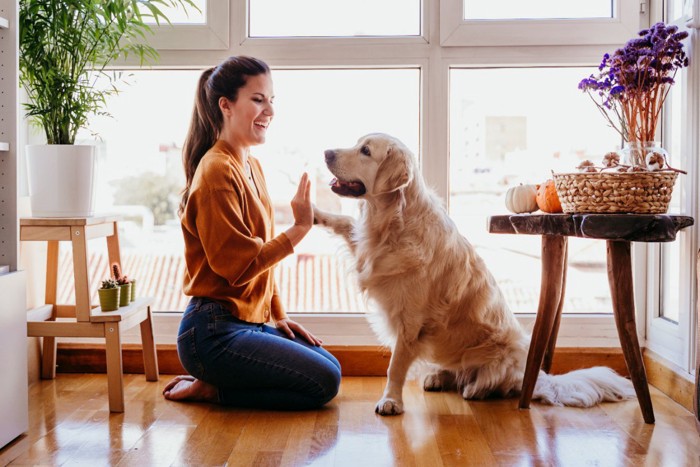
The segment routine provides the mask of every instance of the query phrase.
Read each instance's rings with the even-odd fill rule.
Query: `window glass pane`
[[[668,4],[668,17],[671,21],[675,21],[680,19],[684,17],[686,18],[690,18],[692,14],[692,10],[693,0],[671,0]]]
[[[680,246],[679,237],[683,235],[682,231],[677,234],[676,242],[661,244],[661,305],[660,316],[673,322],[678,323],[680,310],[680,298],[679,294],[682,292],[680,279]],[[673,213],[677,212],[669,209],[669,212]]]
[[[269,191],[275,203],[277,230],[285,230],[293,220],[289,204],[304,170],[311,175],[314,204],[327,211],[357,216],[357,200],[341,198],[330,191],[328,184],[333,177],[325,165],[323,151],[327,149],[353,146],[361,135],[373,132],[390,133],[403,141],[418,155],[420,75],[419,69],[374,69],[370,70],[275,70],[273,76],[275,91],[275,119],[269,131],[266,144],[253,149],[264,167]],[[321,228],[314,228],[295,249],[295,255],[286,258],[279,267],[280,292],[290,312],[365,312],[365,306],[357,288],[353,265],[343,241]]]
[[[420,0],[249,0],[249,27],[251,37],[311,37],[328,36],[332,37],[351,36],[410,36],[420,35]]]
[[[540,288],[541,262],[540,256],[541,240],[539,236],[489,234],[485,226],[489,215],[506,214],[505,193],[508,188],[520,184],[538,184],[551,177],[551,172],[571,172],[583,160],[588,159],[599,163],[606,152],[620,148],[619,135],[610,128],[588,96],[578,90],[578,82],[592,73],[595,69],[579,68],[452,69],[450,76],[450,212],[458,226],[484,259],[502,288],[513,312],[536,312]],[[565,313],[610,313],[611,305],[607,275],[605,242],[570,237]]]
[[[613,0],[591,0],[584,2],[576,2],[556,0],[532,0],[528,1],[518,0],[464,0],[464,20],[499,20],[522,19],[570,19],[593,18],[613,18]]]
[[[155,297],[154,311],[183,311],[189,299],[182,294],[182,282],[184,267],[182,232],[176,214],[180,191],[184,185],[181,151],[191,115],[196,83],[201,71],[175,71],[151,70],[129,72],[128,86],[120,86],[121,92],[108,100],[107,105],[111,117],[92,117],[90,132],[83,131],[78,137],[86,142],[95,143],[91,132],[99,134],[95,208],[96,212],[117,213],[123,215],[119,231],[123,272],[138,281],[139,294]],[[90,268],[94,286],[106,270],[106,249],[91,248]],[[61,268],[70,255],[62,252]]]
[[[100,134],[97,186],[96,212],[122,213],[125,219],[120,224],[120,241],[124,273],[138,280],[140,294],[155,297],[154,311],[183,311],[188,299],[181,292],[184,263],[182,234],[176,212],[184,179],[181,163],[181,150],[191,116],[195,87],[200,71],[177,71],[151,70],[133,72],[126,87],[106,104],[112,117],[93,118],[91,131]],[[375,69],[367,70],[273,70],[276,99],[276,114],[265,145],[253,148],[253,153],[263,163],[269,191],[273,199],[278,232],[284,231],[293,220],[290,203],[302,172],[311,174],[314,203],[321,208],[338,213],[356,214],[357,201],[342,199],[333,194],[328,186],[332,176],[324,165],[324,149],[351,146],[363,134],[376,131],[388,132],[401,139],[414,151],[418,150],[419,94],[419,69]],[[358,290],[349,253],[340,239],[316,227],[274,271],[288,312],[365,312],[365,306]],[[106,251],[97,246],[90,260],[94,285],[106,272]],[[70,253],[61,255],[61,267],[70,267]],[[66,294],[72,294],[71,283],[61,284]],[[78,138],[92,140],[89,132],[83,132]]]
[[[185,8],[181,6],[176,7],[159,5],[158,7],[165,15],[173,25],[182,24],[188,24],[193,25],[200,24],[206,24],[206,8],[207,0],[193,0],[193,3],[199,8],[200,12],[189,6]],[[150,14],[149,9],[142,6],[139,9],[145,14]],[[150,24],[155,24],[155,21],[151,21],[147,20],[146,22]]]
[[[679,321],[680,303],[680,294],[682,290],[680,277],[681,271],[680,255],[681,247],[680,236],[685,235],[685,231],[680,231],[675,242],[661,243],[661,303],[660,316],[675,322]],[[682,136],[681,132],[683,115],[682,91],[687,74],[687,69],[681,69],[675,76],[676,83],[671,89],[671,93],[668,98],[666,110],[670,112],[668,137],[664,144],[669,152],[671,166],[687,171],[681,154],[681,143]],[[687,176],[680,175],[677,179],[673,190],[668,212],[674,214],[681,214],[681,195],[684,190],[683,185]]]

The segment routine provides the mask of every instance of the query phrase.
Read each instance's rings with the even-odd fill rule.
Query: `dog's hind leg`
[[[423,387],[425,391],[446,391],[454,389],[457,387],[456,380],[456,376],[454,372],[442,369],[429,374],[424,378]]]
[[[355,250],[355,241],[353,240],[352,233],[354,228],[355,220],[349,216],[332,214],[318,209],[314,205],[313,209],[314,215],[314,224],[316,224],[328,228],[345,240],[353,254]]]
[[[518,392],[522,384],[522,371],[512,367],[503,365],[503,361],[501,360],[476,368],[472,368],[468,373],[468,378],[465,377],[460,384],[463,399],[483,399],[492,395],[498,395],[502,397],[507,397]]]
[[[388,381],[382,397],[377,403],[375,408],[375,412],[381,415],[397,415],[403,413],[403,409],[402,392],[408,370],[415,358],[412,348],[404,341],[403,337],[400,333],[392,352],[388,372]]]

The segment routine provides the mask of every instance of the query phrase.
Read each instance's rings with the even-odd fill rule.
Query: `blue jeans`
[[[177,347],[180,360],[185,369],[194,377],[218,387],[220,404],[242,407],[289,410],[300,410],[318,408],[330,401],[338,392],[341,376],[340,365],[336,358],[324,349],[310,344],[298,335],[292,340],[272,326],[244,322],[234,317],[231,312],[215,301],[194,296],[190,301],[180,323]]]

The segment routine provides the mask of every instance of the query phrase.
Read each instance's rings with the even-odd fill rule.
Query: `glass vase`
[[[670,157],[667,151],[662,147],[658,141],[633,141],[631,142],[626,142],[621,152],[621,164],[632,167],[637,167],[646,170],[652,170],[670,166]]]

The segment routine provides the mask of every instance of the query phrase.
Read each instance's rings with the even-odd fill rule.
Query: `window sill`
[[[376,337],[364,315],[360,314],[337,315],[319,314],[295,314],[291,317],[303,325],[321,339],[328,346],[381,346],[380,342]],[[596,348],[619,347],[620,345],[612,315],[564,315],[562,320],[557,341],[559,347],[575,347]],[[153,319],[156,344],[163,345],[175,344],[180,321],[181,313],[153,312]],[[123,344],[137,344],[141,342],[138,326],[122,333]],[[518,315],[518,319],[528,334],[534,325],[534,314]],[[100,342],[99,340],[68,338],[60,338],[57,342],[70,343]],[[640,341],[643,346],[645,342],[640,336]]]

